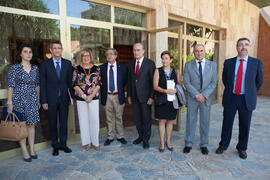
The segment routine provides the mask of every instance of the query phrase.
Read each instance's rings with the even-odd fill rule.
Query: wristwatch
[[[82,94],[81,97],[83,99],[87,98],[86,97],[86,94]]]

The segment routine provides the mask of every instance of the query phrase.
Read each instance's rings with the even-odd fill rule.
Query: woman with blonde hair
[[[80,52],[81,64],[76,66],[73,72],[73,85],[75,92],[75,97],[77,101],[77,108],[79,121],[81,138],[82,144],[87,151],[93,146],[94,149],[98,151],[99,149],[99,98],[100,80],[100,76],[99,74],[100,70],[98,66],[93,65],[92,60],[92,53],[90,49],[85,49]]]

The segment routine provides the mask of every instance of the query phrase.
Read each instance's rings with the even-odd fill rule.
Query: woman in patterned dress
[[[73,85],[75,92],[75,97],[77,101],[77,108],[79,121],[82,144],[86,150],[90,149],[92,145],[95,150],[99,151],[99,98],[100,80],[99,71],[100,73],[99,67],[92,64],[92,54],[90,49],[84,49],[81,53],[81,60],[82,64],[77,66],[76,67],[73,73]]]
[[[27,44],[25,44],[20,47],[17,60],[17,63],[12,65],[9,70],[8,75],[8,100],[7,98],[8,113],[10,113],[14,110],[22,113],[23,117],[26,122],[28,131],[28,139],[30,154],[28,151],[26,145],[26,138],[19,141],[22,152],[23,157],[25,162],[30,162],[38,157],[34,150],[35,132],[35,125],[40,121],[39,112],[40,105],[39,100],[39,94],[40,90],[39,83],[39,71],[36,65],[30,64],[33,56],[33,52],[31,46]]]

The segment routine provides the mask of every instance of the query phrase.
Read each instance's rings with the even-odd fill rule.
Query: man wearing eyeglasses
[[[222,127],[221,140],[218,147],[216,151],[217,154],[222,154],[229,146],[232,134],[232,130],[234,118],[237,111],[239,116],[239,130],[238,143],[236,147],[239,157],[243,159],[247,159],[247,154],[246,152],[248,143],[250,124],[252,115],[252,111],[256,108],[257,93],[261,86],[263,82],[262,64],[260,60],[252,57],[248,56],[248,51],[250,47],[250,40],[247,38],[241,38],[237,41],[236,48],[239,56],[226,60],[225,60],[223,69],[222,80],[225,87],[223,95],[223,101],[222,103],[224,108],[223,117],[223,123]]]
[[[114,141],[115,135],[117,140],[122,144],[126,144],[127,142],[124,137],[123,122],[122,118],[125,104],[125,97],[124,88],[127,83],[127,79],[128,75],[127,67],[123,64],[116,61],[117,55],[117,51],[113,48],[109,48],[106,52],[106,56],[107,62],[100,66],[100,72],[102,84],[101,87],[101,104],[104,106],[107,126],[107,139],[104,144],[104,146],[108,146]]]

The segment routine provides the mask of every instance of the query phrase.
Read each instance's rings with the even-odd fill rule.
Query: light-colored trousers
[[[105,108],[106,119],[107,127],[107,138],[111,140],[114,139],[114,131],[115,129],[116,138],[119,139],[124,137],[123,122],[122,118],[125,104],[120,105],[119,102],[118,95],[109,95],[108,93]]]
[[[84,102],[86,101],[77,101],[78,119],[79,117],[80,132],[82,144],[83,146],[91,143],[95,146],[99,146],[99,123],[100,125],[99,116],[99,100],[93,100],[89,103]]]
[[[201,103],[190,97],[188,97],[187,106],[187,111],[186,130],[185,141],[185,145],[189,147],[192,147],[192,143],[194,138],[197,124],[198,114],[198,110],[200,113],[200,147],[207,147],[208,143],[209,129],[210,115],[211,105],[212,104],[208,105],[205,103]]]

